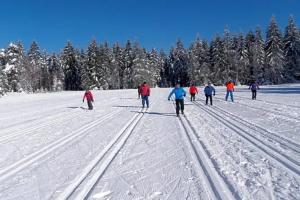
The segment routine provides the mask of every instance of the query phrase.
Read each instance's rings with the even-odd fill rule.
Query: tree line
[[[37,43],[33,42],[26,53],[22,42],[12,43],[6,48],[0,50],[0,93],[23,91],[28,92],[71,90],[82,90],[87,88],[106,89],[120,89],[137,88],[139,84],[145,81],[152,87],[169,87],[179,82],[185,87],[192,83],[199,85],[210,82],[216,85],[222,85],[230,79],[238,84],[247,84],[253,81],[263,84],[276,84],[296,82],[300,80],[300,32],[293,17],[289,17],[288,23],[283,34],[281,31],[273,15],[264,37],[259,27],[245,34],[232,34],[227,27],[222,35],[217,35],[209,42],[198,37],[186,49],[180,38],[167,54],[164,50],[157,51],[156,49],[147,50],[138,43],[128,40],[124,46],[116,42],[111,48],[107,42],[98,44],[96,40],[92,40],[86,50],[73,48],[72,42],[68,42],[61,52],[57,54],[51,54],[41,50]]]

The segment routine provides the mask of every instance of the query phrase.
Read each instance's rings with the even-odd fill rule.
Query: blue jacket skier
[[[204,88],[204,92],[206,97],[206,106],[208,103],[208,99],[210,99],[210,103],[212,106],[212,95],[216,96],[215,95],[215,90],[213,86],[212,87],[211,83],[207,83],[209,84]]]
[[[181,110],[181,113],[184,114],[184,97],[186,96],[186,92],[181,86],[180,88],[180,84],[176,84],[175,88],[171,91],[168,97],[168,99],[169,101],[171,97],[174,93],[175,97],[176,107],[176,113],[178,117],[179,115],[179,110]]]

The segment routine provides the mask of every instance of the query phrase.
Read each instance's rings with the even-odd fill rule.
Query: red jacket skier
[[[87,101],[87,102],[89,110],[92,110],[93,108],[92,102],[94,102],[93,96],[91,92],[92,91],[90,91],[87,89],[83,97],[83,103],[86,97]]]
[[[189,89],[189,90],[191,97],[191,101],[195,101],[195,94],[198,93],[198,89],[197,88],[193,83]]]
[[[150,95],[150,88],[146,83],[145,81],[141,86],[140,88],[140,92],[142,99],[142,105],[144,109],[145,103],[146,101],[147,107],[148,109],[149,107],[149,98],[148,98]]]

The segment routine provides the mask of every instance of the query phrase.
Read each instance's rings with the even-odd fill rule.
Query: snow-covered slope
[[[166,100],[170,89],[153,89],[150,98],[150,108],[142,110],[135,90],[94,91],[95,102],[93,111],[86,110],[87,105],[82,103],[82,92],[66,92],[28,95],[20,94],[13,94],[0,99],[0,199],[117,199],[179,199],[300,199],[300,85],[282,85],[276,86],[262,87],[258,94],[257,100],[251,100],[251,95],[247,87],[239,87],[234,94],[235,103],[224,101],[225,89],[221,87],[217,89],[213,107],[204,105],[204,96],[201,91],[195,102],[190,102],[187,96],[185,103],[185,115],[176,118],[173,102]]]

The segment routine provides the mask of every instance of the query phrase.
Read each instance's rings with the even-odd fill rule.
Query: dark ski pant
[[[212,95],[205,95],[206,97],[206,106],[208,103],[208,99],[210,99],[210,103],[212,106]]]
[[[142,107],[144,108],[146,102],[147,108],[149,108],[149,100],[148,96],[142,96]]]
[[[226,94],[226,97],[225,98],[227,102],[228,98],[229,94],[230,95],[232,103],[234,101],[233,98],[233,91],[232,90],[228,90]]]
[[[182,99],[177,99],[175,100],[176,104],[176,114],[179,115],[179,110],[181,110],[182,115],[184,111],[184,100]]]
[[[91,110],[93,109],[92,101],[87,100],[89,101],[87,101],[88,107],[88,109]]]
[[[257,91],[258,90],[251,90],[252,92],[252,98],[253,100],[256,99]]]
[[[191,94],[191,101],[195,101],[195,94]]]

